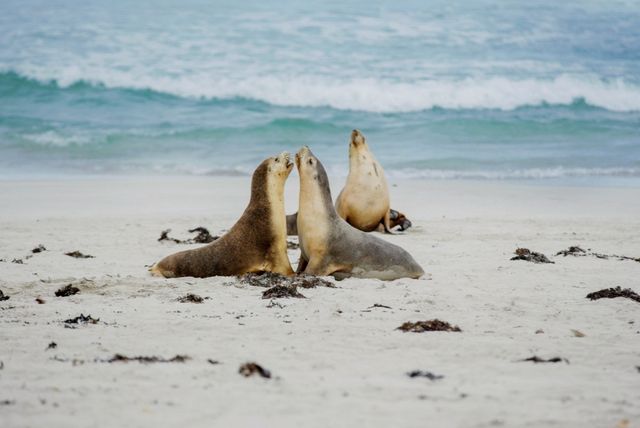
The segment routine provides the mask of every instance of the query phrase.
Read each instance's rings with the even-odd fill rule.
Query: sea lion
[[[284,186],[293,166],[288,153],[284,151],[281,155],[264,160],[253,173],[250,202],[241,217],[227,233],[213,242],[200,248],[179,252],[166,257],[152,267],[150,271],[156,276],[173,277],[190,276],[194,277],[231,276],[254,272],[273,272],[285,275],[294,275],[287,254],[286,227],[284,200]]]
[[[332,275],[338,279],[349,277],[372,278],[387,280],[402,278],[419,278],[425,273],[408,252],[393,244],[354,228],[339,216],[332,202],[329,181],[324,167],[308,148],[304,147],[296,155],[295,161],[298,169],[300,178],[299,209],[297,217],[297,227],[301,252],[297,273],[302,273],[321,276]]]
[[[383,229],[388,234],[394,226],[400,226],[400,230],[404,230],[411,226],[411,222],[401,213],[390,209],[390,201],[388,185],[383,168],[373,155],[368,146],[364,136],[359,130],[352,130],[349,148],[349,172],[346,183],[339,195],[335,204],[338,215],[356,228],[366,232]]]
[[[346,183],[336,200],[335,205],[338,215],[354,227],[365,232],[376,231],[391,233],[391,230],[397,226],[403,231],[412,226],[411,222],[404,214],[390,208],[390,200],[388,186],[383,168],[370,151],[363,134],[357,130],[352,130],[349,149],[349,172]],[[287,216],[287,235],[297,235],[297,213]]]

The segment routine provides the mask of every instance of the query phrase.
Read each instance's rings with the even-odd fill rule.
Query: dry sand
[[[404,234],[382,237],[407,249],[430,275],[427,279],[387,281],[349,279],[335,284],[337,288],[300,289],[307,299],[262,300],[263,289],[240,284],[235,278],[163,279],[149,277],[146,267],[166,255],[191,246],[157,242],[161,230],[172,228],[171,236],[188,239],[187,229],[202,225],[216,235],[232,225],[247,204],[249,178],[106,178],[0,181],[0,283],[0,289],[11,298],[0,303],[0,427],[184,426],[189,427],[229,426],[530,427],[632,427],[640,425],[640,303],[622,298],[591,301],[584,296],[593,291],[618,286],[640,292],[640,262],[554,255],[573,244],[601,253],[640,257],[640,188],[568,187],[483,182],[399,182],[392,187],[392,206],[406,212],[416,226]],[[404,333],[396,329],[402,322],[437,319],[459,326],[463,332]],[[555,264],[509,261],[518,246],[545,253]],[[115,354],[167,358],[188,355],[187,362],[108,362]],[[271,371],[272,379],[240,376],[239,366],[254,361]],[[99,318],[99,323],[66,328],[64,321],[82,314]],[[288,213],[297,206],[297,177],[291,176],[287,191]],[[54,297],[54,291],[70,282],[81,290],[76,296]],[[207,298],[200,304],[177,302],[189,292]],[[520,361],[533,356],[564,359],[556,364]],[[444,378],[408,377],[414,369],[430,372]],[[77,250],[96,258],[76,259],[63,254]],[[30,254],[40,243],[47,248],[43,253]],[[333,183],[334,197],[342,182]],[[298,250],[289,251],[294,264]]]

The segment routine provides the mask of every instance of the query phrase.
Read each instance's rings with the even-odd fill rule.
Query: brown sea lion
[[[338,279],[347,277],[376,278],[386,280],[402,278],[418,278],[425,274],[423,270],[408,252],[398,246],[354,228],[339,216],[332,202],[328,177],[322,164],[306,146],[296,154],[296,163],[300,178],[299,207],[297,218],[297,225],[301,254],[297,272],[321,276],[332,275]]]
[[[291,276],[293,272],[287,255],[286,224],[284,206],[284,186],[293,166],[288,153],[284,151],[281,155],[264,160],[253,173],[250,201],[242,216],[226,234],[208,245],[196,249],[179,252],[166,257],[152,267],[150,271],[156,276],[173,277],[190,276],[194,277],[231,276],[254,272],[273,272]]]

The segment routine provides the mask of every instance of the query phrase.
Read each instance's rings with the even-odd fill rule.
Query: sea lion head
[[[358,130],[354,129],[351,134],[350,143],[353,147],[357,147],[366,146],[366,139],[364,135]]]
[[[274,157],[269,158],[264,161],[268,163],[268,172],[272,175],[279,177],[285,180],[288,177],[292,170],[294,165],[288,152],[285,151]]]
[[[276,156],[265,159],[255,170],[252,177],[252,185],[251,200],[254,201],[262,200],[267,201],[272,199],[266,195],[279,195],[283,193],[284,189],[284,184],[293,168],[293,164],[289,153],[285,151]]]
[[[264,162],[266,165],[267,180],[269,191],[272,195],[278,195],[279,200],[284,190],[284,184],[293,169],[293,163],[288,152],[284,151],[278,155],[267,159]]]
[[[349,156],[351,160],[367,160],[369,157],[369,148],[366,142],[365,136],[358,130],[354,129],[351,134],[350,141],[349,152]]]
[[[310,189],[318,190],[318,194],[322,195],[322,199],[326,202],[328,197],[328,201],[332,206],[329,181],[327,174],[322,164],[306,145],[296,153],[295,162],[299,172],[301,187],[304,186]]]

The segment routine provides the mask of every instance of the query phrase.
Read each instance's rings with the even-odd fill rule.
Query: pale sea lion
[[[242,216],[226,234],[213,242],[201,248],[179,252],[164,258],[150,269],[155,276],[178,277],[190,276],[194,277],[231,276],[254,272],[273,272],[285,275],[294,275],[287,254],[286,227],[284,200],[284,186],[293,166],[288,153],[284,151],[281,155],[264,160],[253,173],[250,201]]]
[[[402,231],[411,226],[411,222],[401,213],[390,209],[390,201],[388,185],[383,168],[370,150],[363,134],[357,130],[352,130],[349,148],[349,172],[346,183],[339,195],[335,205],[338,214],[350,224],[358,229],[367,232],[381,229],[389,233],[393,227],[399,225]]]
[[[413,224],[404,214],[390,208],[390,199],[387,181],[382,167],[370,150],[362,133],[354,129],[351,134],[349,150],[349,172],[346,183],[335,203],[338,215],[356,228],[366,232],[377,230],[381,232],[391,233],[391,229],[399,225],[401,231],[408,229]],[[297,214],[287,215],[287,235],[297,235]]]
[[[400,278],[418,278],[425,274],[423,270],[407,251],[397,246],[352,227],[346,221],[339,217],[332,202],[328,177],[323,166],[308,148],[304,147],[296,155],[296,163],[300,178],[299,207],[297,218],[297,225],[301,254],[297,272],[321,276],[332,275],[338,279],[347,277],[374,278],[389,280]]]

